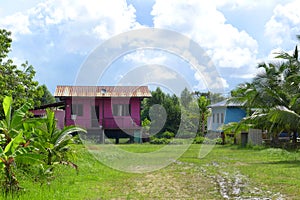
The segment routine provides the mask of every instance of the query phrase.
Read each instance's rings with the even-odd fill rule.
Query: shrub
[[[167,131],[166,131],[162,134],[162,138],[165,138],[170,139],[174,137],[176,135],[174,133]]]
[[[217,138],[213,139],[207,138],[200,136],[198,136],[194,138],[193,144],[222,144],[222,138]]]
[[[198,136],[194,138],[193,144],[203,144],[203,143],[205,139],[205,137]]]
[[[214,140],[215,144],[222,145],[222,138],[217,138],[215,139]]]

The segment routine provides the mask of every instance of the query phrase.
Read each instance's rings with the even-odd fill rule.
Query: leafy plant
[[[20,189],[18,182],[13,169],[17,161],[27,163],[33,164],[40,159],[41,155],[32,152],[33,148],[29,146],[29,141],[24,140],[23,134],[22,125],[24,121],[24,117],[30,106],[28,103],[23,105],[23,106],[13,113],[11,112],[12,108],[12,97],[5,97],[3,103],[3,107],[5,118],[0,121],[0,130],[2,133],[1,143],[0,150],[0,171],[4,176],[3,187],[5,193],[16,191]]]
[[[39,106],[40,104],[39,98],[43,97],[43,88],[38,86],[38,82],[34,80],[35,73],[34,67],[27,62],[27,61],[19,66],[16,65],[10,57],[9,59],[9,53],[11,50],[12,39],[11,38],[11,32],[0,28],[0,89],[1,87],[0,94],[0,102],[2,102],[5,96],[10,96],[14,99],[13,106],[16,109],[20,108],[22,105],[27,104],[27,106],[29,101],[32,106]],[[4,119],[4,112],[0,106],[0,119]]]
[[[3,103],[4,119],[0,120],[0,177],[3,177],[2,183],[3,187],[2,187],[5,194],[18,191],[20,189],[19,182],[14,172],[16,167],[20,167],[24,171],[34,171],[32,166],[39,171],[38,175],[35,174],[37,179],[41,177],[49,177],[55,165],[60,164],[67,165],[77,169],[77,165],[71,162],[68,156],[71,151],[70,145],[76,143],[76,132],[86,132],[84,129],[73,126],[66,127],[61,130],[56,127],[56,121],[54,112],[50,110],[47,110],[45,118],[28,118],[26,115],[30,107],[30,103],[26,103],[13,113],[12,110],[12,106],[13,102],[12,97],[5,97]]]
[[[170,139],[174,137],[176,135],[174,133],[167,131],[166,131],[162,134],[162,138],[165,138]]]
[[[34,137],[33,144],[40,152],[42,154],[46,156],[45,162],[48,166],[52,166],[56,164],[63,164],[68,165],[76,169],[77,169],[77,165],[71,162],[68,156],[71,152],[71,145],[76,143],[76,138],[78,141],[78,134],[75,133],[81,132],[86,133],[86,130],[79,127],[73,126],[69,126],[65,127],[61,130],[57,128],[56,124],[55,113],[47,108],[45,118],[43,118],[44,122],[39,128],[36,132]]]
[[[200,144],[204,143],[205,137],[199,136],[198,136],[194,138],[193,144]]]

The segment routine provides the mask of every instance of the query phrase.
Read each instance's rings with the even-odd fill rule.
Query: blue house
[[[208,131],[219,132],[221,131],[220,128],[223,124],[227,124],[231,122],[238,122],[243,118],[246,116],[246,111],[243,109],[241,104],[233,103],[226,100],[208,106],[211,110],[211,115],[208,119],[208,122],[207,127]]]

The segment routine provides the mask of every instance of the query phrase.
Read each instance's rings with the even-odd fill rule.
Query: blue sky
[[[32,0],[0,1],[0,27],[11,31],[13,35],[13,44],[10,56],[18,65],[26,60],[33,65],[37,73],[36,78],[41,84],[45,84],[53,94],[56,85],[71,85],[75,82],[81,67],[95,48],[107,40],[124,32],[149,27],[172,30],[180,33],[198,43],[209,56],[217,70],[223,84],[225,93],[236,87],[237,84],[250,80],[257,72],[257,63],[274,61],[274,52],[287,51],[292,51],[299,42],[295,36],[300,33],[300,3],[295,0],[280,1],[276,0],[214,0],[210,1],[194,0],[125,0],[97,1],[89,0],[85,1],[75,0],[70,1],[46,0],[42,1]],[[140,49],[119,57],[113,62],[103,78],[97,84],[112,85],[124,83],[125,74],[131,74],[132,78],[127,77],[126,81],[140,75],[142,66],[152,64],[147,69],[154,79],[144,83],[160,85],[158,78],[164,79],[177,79],[179,75],[182,79],[186,80],[193,90],[205,90],[207,87],[201,75],[196,73],[187,62],[177,56],[161,50],[153,50]],[[173,87],[176,88],[183,84],[172,81]],[[156,66],[167,66],[170,70],[163,67],[154,68]]]

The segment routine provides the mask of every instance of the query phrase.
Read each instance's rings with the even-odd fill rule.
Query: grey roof
[[[208,106],[209,108],[218,107],[241,107],[244,105],[241,103],[228,102],[228,99],[214,104],[212,104]]]

